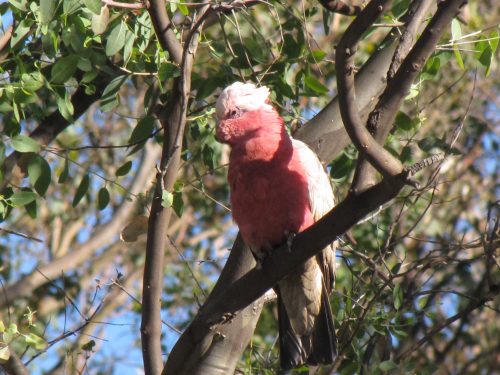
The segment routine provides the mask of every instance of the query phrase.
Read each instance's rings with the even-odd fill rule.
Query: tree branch
[[[363,7],[360,6],[347,4],[341,0],[319,0],[320,4],[326,9],[334,13],[337,13],[349,16],[354,16],[360,13]]]
[[[390,5],[390,0],[373,0],[350,25],[344,34],[337,48],[336,60],[336,64],[338,72],[337,77],[338,92],[341,115],[347,132],[360,154],[364,156],[384,177],[393,176],[402,172],[403,168],[402,164],[380,145],[375,140],[367,130],[362,121],[357,106],[357,102],[354,85],[354,55],[359,41],[363,34]]]
[[[394,75],[394,72],[399,68],[402,61],[408,53],[416,38],[419,30],[426,16],[429,9],[435,1],[433,0],[414,0],[410,5],[407,13],[401,18],[407,22],[402,33],[397,47],[394,53],[387,75],[387,81],[390,81]],[[359,192],[376,183],[376,171],[371,165],[362,155],[359,155],[353,179],[351,186],[351,190]],[[393,125],[392,121],[387,123],[379,124],[378,129],[367,128],[378,143],[383,145]]]
[[[23,362],[20,359],[15,353],[11,352],[8,360],[0,365],[4,370],[7,375],[29,375],[28,369],[24,366]]]
[[[148,10],[148,12],[151,18],[155,32],[162,48],[168,52],[173,62],[179,65],[182,63],[182,55],[183,53],[181,45],[172,29],[172,25],[166,10],[165,1],[163,0],[150,0]]]
[[[332,160],[351,142],[345,130],[342,120],[339,107],[339,98],[337,96],[324,108],[310,120],[295,132],[294,137],[300,139],[309,145],[324,163],[328,163]],[[381,46],[360,69],[355,78],[355,86],[358,103],[358,108],[363,121],[367,118],[369,111],[374,108],[376,100],[386,87],[386,73],[390,66],[396,46],[397,34],[391,34],[380,44]]]
[[[163,282],[163,269],[164,253],[166,246],[166,234],[170,219],[171,207],[163,207],[163,194],[172,190],[179,169],[183,135],[187,117],[188,102],[191,85],[191,73],[198,42],[198,36],[204,24],[193,20],[193,26],[184,44],[180,63],[181,75],[174,80],[172,98],[168,104],[162,110],[159,116],[164,132],[164,139],[160,164],[156,179],[155,191],[148,223],[148,231],[143,286],[141,331],[143,359],[146,374],[160,374],[163,366],[161,347],[161,297]],[[200,20],[203,20],[209,6],[205,5],[200,11]],[[154,23],[158,38],[162,35],[165,37],[158,25]],[[173,47],[167,44],[166,48],[175,48],[176,54],[180,45]],[[164,12],[166,17],[166,10],[162,7]]]

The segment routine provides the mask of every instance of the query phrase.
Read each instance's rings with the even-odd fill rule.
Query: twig
[[[148,2],[147,0],[143,1],[140,3],[127,3],[119,2],[112,0],[100,0],[104,3],[109,6],[126,9],[143,9],[148,7]]]
[[[23,233],[8,229],[1,227],[0,226],[0,231],[1,231],[14,235],[27,239],[36,241],[40,243],[43,243],[43,240],[40,239],[30,235],[24,234]]]
[[[319,0],[320,4],[326,9],[334,13],[337,13],[349,16],[354,16],[360,13],[362,9],[361,6],[353,5],[347,5],[344,1],[340,0]]]

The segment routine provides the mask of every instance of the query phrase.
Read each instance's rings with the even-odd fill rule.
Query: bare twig
[[[109,6],[126,9],[143,9],[147,7],[147,0],[144,1],[140,3],[127,3],[119,2],[112,0],[100,0],[104,3]]]
[[[36,241],[40,243],[43,243],[43,240],[40,239],[33,236],[29,235],[16,231],[0,227],[0,231],[2,231],[6,233],[14,235],[27,239]]]

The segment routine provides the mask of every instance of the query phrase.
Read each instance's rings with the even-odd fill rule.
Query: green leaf
[[[29,216],[33,219],[35,219],[37,216],[37,201],[35,200],[25,205],[24,207]]]
[[[12,138],[11,139],[11,143],[13,148],[17,151],[23,153],[31,152],[35,152],[35,153],[40,151],[40,145],[33,139],[27,136],[22,135],[18,135]]]
[[[309,62],[313,63],[322,61],[326,56],[326,52],[325,52],[322,50],[312,50],[310,54]]]
[[[53,18],[55,13],[57,2],[54,0],[40,0],[40,21],[42,25],[45,25],[49,23]]]
[[[174,198],[172,193],[166,190],[163,190],[162,193],[162,204],[161,202],[162,207],[167,208],[171,207],[173,203],[173,200]]]
[[[203,145],[202,153],[203,161],[205,165],[209,170],[213,170],[215,165],[214,157],[214,153],[213,148],[207,145]]]
[[[107,40],[105,51],[107,56],[112,56],[119,52],[123,48],[125,44],[126,38],[125,39],[126,32],[127,26],[126,28],[126,24],[123,20],[113,28]]]
[[[342,153],[338,158],[331,163],[330,174],[333,179],[337,180],[341,179],[346,178],[351,171],[353,167],[353,161],[346,153]]]
[[[82,179],[76,191],[72,204],[73,207],[76,207],[88,190],[90,183],[90,178],[88,174],[86,174]]]
[[[329,91],[327,87],[313,77],[308,75],[309,76],[306,76],[304,81],[307,87],[315,92],[319,94],[325,94]]]
[[[36,192],[41,196],[44,196],[50,184],[51,180],[51,170],[49,165],[47,161],[42,157],[38,155],[33,155],[29,162],[27,170],[29,179]]]
[[[479,57],[479,61],[482,65],[486,67],[486,76],[488,76],[490,72],[491,68],[491,64],[493,59],[493,52],[491,46],[488,44],[484,49]]]
[[[438,137],[429,136],[417,142],[419,148],[426,152],[430,152],[433,148],[437,148],[444,151],[448,151],[449,150],[449,146],[446,142],[441,139],[437,138]]]
[[[109,192],[106,187],[103,187],[99,190],[98,195],[98,209],[101,210],[102,210],[109,204],[110,200],[110,196]]]
[[[28,0],[9,0],[8,2],[14,6],[15,7],[22,11],[27,11],[28,9]]]
[[[403,112],[398,112],[397,116],[396,114],[395,122],[398,128],[399,128],[406,131],[410,131],[413,127],[413,122],[411,118]]]
[[[489,38],[490,38],[489,43],[492,50],[492,53],[495,54],[497,50],[500,40],[500,36],[498,31],[496,30],[495,30],[490,33]]]
[[[181,3],[177,3],[177,6],[179,10],[184,16],[188,16],[189,14],[189,10],[187,6],[185,4]]]
[[[65,183],[69,175],[69,166],[68,159],[65,159],[63,169],[60,175],[59,174],[58,183],[60,184]]]
[[[62,91],[60,90],[56,90],[57,94],[56,95],[56,101],[60,114],[67,120],[71,122],[73,121],[74,107],[72,101],[71,103],[71,98],[68,92],[64,88],[62,95],[61,94],[60,96],[58,91]]]
[[[456,41],[460,39],[461,39],[462,35],[461,28],[459,21],[457,19],[453,19],[451,23],[451,27],[452,41]]]
[[[158,77],[161,82],[166,81],[166,80],[174,77],[178,77],[180,74],[180,70],[178,66],[172,63],[168,62],[166,63],[162,63],[158,71]]]
[[[396,310],[399,310],[400,306],[401,307],[403,300],[403,291],[400,283],[396,283],[393,290],[393,303]]]
[[[182,198],[182,193],[178,191],[177,191],[173,193],[173,196],[172,207],[174,211],[179,218],[181,217],[184,209],[184,202]]]
[[[388,360],[380,363],[378,366],[381,371],[387,372],[398,368],[398,365],[394,362],[390,360]]]
[[[102,1],[100,0],[83,0],[83,2],[87,8],[97,15],[101,13],[101,9],[107,6],[102,6]]]
[[[23,335],[26,343],[27,345],[32,347],[37,350],[42,350],[46,348],[47,346],[47,342],[42,338],[33,333],[29,333],[25,335]]]
[[[103,6],[100,10],[100,13],[92,15],[91,28],[95,35],[99,35],[102,34],[106,31],[109,21],[109,9],[107,6]]]
[[[77,11],[82,5],[82,1],[80,0],[63,0],[63,13],[66,14],[71,14]]]
[[[44,86],[44,78],[40,71],[34,71],[34,72],[22,74],[21,78],[21,82],[23,90],[27,90],[33,92],[37,91],[38,90],[42,87]]]
[[[115,173],[117,177],[126,175],[130,170],[132,166],[132,161],[128,161],[125,163],[117,169],[116,173]]]
[[[457,61],[457,63],[462,70],[465,70],[465,68],[463,60],[460,52],[457,45],[453,45],[453,49],[456,61]]]
[[[30,31],[32,24],[33,26],[33,21],[26,19],[20,22],[14,30],[12,36],[10,40],[10,45],[12,48],[19,44],[27,35]]]
[[[423,297],[419,299],[418,300],[417,304],[419,308],[421,310],[425,308],[427,304],[429,296],[428,295]]]
[[[56,61],[56,63],[52,65],[51,72],[51,82],[55,84],[63,84],[67,81],[73,76],[76,71],[79,58],[80,57],[75,54],[63,57]]]
[[[11,204],[15,207],[20,207],[25,206],[25,205],[30,203],[36,199],[36,195],[34,192],[28,191],[18,191],[11,195],[8,200],[9,200]]]
[[[5,331],[5,326],[2,320],[0,320],[0,333],[6,332]]]
[[[154,128],[154,123],[155,119],[151,116],[146,116],[139,120],[137,124],[133,130],[131,135],[128,141],[129,144],[133,144],[147,140],[153,132]]]
[[[10,357],[10,351],[8,346],[6,346],[0,349],[0,360],[3,361],[7,361]]]
[[[101,98],[101,110],[104,112],[110,111],[118,105],[118,100],[117,98],[120,88],[127,78],[127,75],[123,75],[114,78],[105,88]]]

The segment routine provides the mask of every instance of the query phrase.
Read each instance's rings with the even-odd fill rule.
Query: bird
[[[216,140],[230,146],[228,178],[232,214],[245,243],[251,250],[259,265],[274,248],[292,240],[294,235],[306,229],[332,209],[335,203],[333,190],[328,174],[315,153],[304,143],[293,138],[288,134],[283,120],[269,100],[270,90],[265,86],[258,87],[252,83],[234,82],[223,90],[216,101]],[[277,294],[280,359],[280,369],[287,370],[304,365],[332,364],[337,355],[337,342],[331,309],[328,298],[334,286],[336,241],[282,279],[274,288]]]

